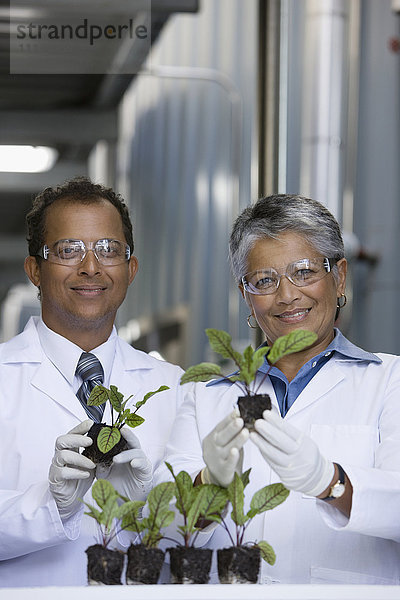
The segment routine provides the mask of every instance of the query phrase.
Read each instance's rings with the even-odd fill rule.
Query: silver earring
[[[344,307],[347,303],[347,298],[345,294],[343,292],[339,298],[338,297],[337,304],[337,308],[340,309]]]
[[[250,328],[255,329],[259,326],[258,325],[257,322],[252,314],[250,314],[247,318],[247,323]],[[252,324],[250,320],[252,318],[253,318],[255,323],[255,325]]]

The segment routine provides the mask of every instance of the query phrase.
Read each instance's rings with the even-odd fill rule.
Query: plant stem
[[[221,516],[222,525],[226,531],[230,539],[232,546],[236,545],[235,544],[234,540],[228,527],[224,518],[222,517]]]
[[[258,392],[261,387],[268,376],[271,370],[273,365],[270,365],[269,363],[269,367],[266,372],[262,378],[255,391],[255,395],[259,393]]]

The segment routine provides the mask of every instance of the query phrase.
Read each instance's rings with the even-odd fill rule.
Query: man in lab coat
[[[25,271],[40,293],[42,318],[31,318],[23,332],[0,346],[0,529],[0,587],[16,586],[83,585],[87,584],[85,548],[96,542],[96,522],[85,515],[81,498],[91,501],[90,488],[96,476],[109,479],[118,490],[132,499],[144,499],[151,488],[153,467],[160,463],[175,413],[183,394],[179,381],[182,372],[179,367],[158,360],[133,348],[118,337],[114,324],[115,316],[137,271],[138,261],[133,255],[132,226],[126,206],[114,191],[82,178],[78,178],[55,188],[48,188],[38,195],[27,217],[29,254],[25,261]],[[116,385],[125,396],[133,395],[132,402],[142,399],[146,393],[164,385],[170,389],[152,397],[140,411],[145,420],[135,435],[131,429],[123,430],[129,449],[116,456],[111,467],[102,469],[80,453],[80,449],[92,443],[86,434],[93,422],[77,395],[83,378],[75,371],[83,352],[100,362],[104,386]],[[103,421],[110,422],[106,407]],[[129,544],[128,537],[121,544]]]

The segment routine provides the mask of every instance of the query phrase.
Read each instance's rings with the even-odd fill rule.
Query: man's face
[[[40,286],[42,307],[42,317],[48,327],[69,339],[74,338],[73,332],[103,330],[109,335],[118,309],[125,297],[128,287],[133,280],[137,270],[137,261],[134,256],[127,262],[113,266],[104,266],[96,258],[92,251],[88,251],[83,261],[77,265],[71,266],[33,258],[26,259],[26,272],[36,286]],[[117,209],[109,201],[105,200],[85,205],[58,200],[47,209],[45,228],[45,242],[51,250],[56,242],[63,239],[80,239],[86,244],[105,238],[110,238],[125,242],[121,217]]]

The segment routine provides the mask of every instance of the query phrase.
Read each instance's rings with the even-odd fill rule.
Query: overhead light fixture
[[[37,173],[50,170],[54,165],[58,156],[57,150],[53,148],[44,146],[16,145],[0,145],[0,172],[14,172]]]

